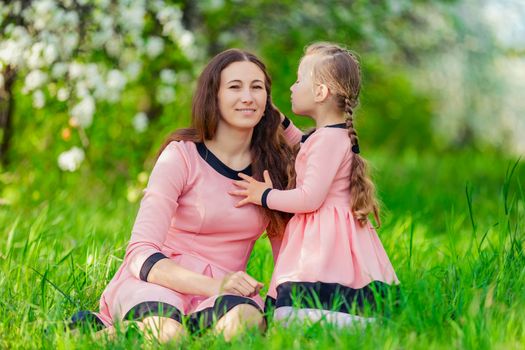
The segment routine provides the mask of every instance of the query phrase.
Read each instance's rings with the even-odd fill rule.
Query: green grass
[[[524,244],[525,197],[523,189],[524,165],[498,155],[466,151],[458,154],[420,154],[409,152],[401,154],[376,154],[369,158],[375,169],[375,179],[384,204],[383,225],[379,234],[402,283],[400,304],[391,315],[378,314],[378,322],[365,328],[341,330],[318,324],[283,329],[272,324],[265,336],[251,330],[229,343],[211,333],[183,340],[179,347],[218,349],[228,347],[278,349],[358,348],[419,349],[463,348],[470,349],[519,349],[525,344],[525,273]],[[89,333],[74,335],[63,330],[64,320],[79,309],[97,310],[100,294],[122,260],[138,203],[128,203],[125,192],[115,195],[115,190],[95,189],[78,186],[79,180],[63,188],[47,188],[48,199],[20,201],[16,204],[0,207],[0,348],[90,348],[104,346],[117,349],[161,347],[145,340],[137,332],[129,332],[110,342],[94,340]],[[248,267],[248,273],[268,284],[271,274],[272,260],[268,243],[261,239],[256,245]],[[41,173],[32,186],[53,183]]]

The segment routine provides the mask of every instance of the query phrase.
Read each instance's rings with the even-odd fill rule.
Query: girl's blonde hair
[[[354,109],[358,106],[358,99],[361,86],[361,75],[360,66],[356,55],[344,48],[336,44],[324,42],[310,44],[305,51],[305,56],[312,55],[317,56],[313,64],[312,71],[314,83],[326,85],[340,110],[344,112],[349,136],[352,146],[353,156],[350,173],[350,203],[353,214],[360,224],[364,225],[368,220],[368,216],[372,213],[378,226],[380,225],[379,206],[375,191],[375,187],[368,174],[366,161],[359,154],[359,146],[357,134],[353,124]]]

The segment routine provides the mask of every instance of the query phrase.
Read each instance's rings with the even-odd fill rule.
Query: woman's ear
[[[314,100],[316,103],[320,103],[324,102],[327,99],[329,95],[329,91],[328,87],[324,84],[316,84],[314,91]]]

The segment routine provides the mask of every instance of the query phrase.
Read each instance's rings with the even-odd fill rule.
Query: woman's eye
[[[238,89],[241,87],[238,85],[232,85],[228,88],[233,89]]]
[[[257,85],[252,88],[256,89],[263,89],[263,86],[259,85]]]

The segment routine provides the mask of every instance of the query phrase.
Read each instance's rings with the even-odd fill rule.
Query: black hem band
[[[90,311],[79,311],[72,316],[68,322],[67,327],[71,330],[83,327],[87,327],[91,328],[96,331],[102,330],[106,327],[104,323],[96,316],[96,314]]]
[[[168,257],[163,254],[159,252],[157,252],[148,257],[144,262],[142,266],[140,271],[139,276],[141,280],[147,282],[147,278],[153,266],[159,261]]]
[[[263,313],[258,304],[257,304],[251,299],[245,297],[232,295],[226,295],[218,298],[215,302],[213,306],[199,311],[190,315],[189,316],[187,326],[191,333],[198,333],[203,331],[210,327],[218,320],[233,308],[236,306],[245,304],[253,306]]]
[[[365,305],[373,309],[377,306],[378,302],[385,299],[387,294],[394,286],[378,281],[374,281],[360,289],[355,289],[336,283],[312,282],[286,282],[277,286],[277,298],[275,301],[275,309],[284,306],[289,306],[301,308],[313,308],[348,313],[352,313],[363,310]]]
[[[202,332],[210,327],[218,320],[233,308],[238,305],[248,304],[253,306],[263,313],[259,306],[251,299],[245,297],[232,295],[227,295],[218,297],[213,306],[189,315],[183,315],[181,311],[174,306],[167,303],[152,301],[140,303],[129,310],[125,315],[124,320],[129,320],[140,321],[149,316],[158,316],[170,318],[182,324],[185,324],[189,331],[194,334]]]
[[[267,199],[268,195],[272,189],[273,188],[267,188],[263,193],[261,197],[261,205],[264,209],[265,208],[269,209],[267,203]]]
[[[143,302],[136,305],[129,310],[124,317],[123,320],[141,321],[145,318],[151,316],[158,316],[170,318],[180,323],[182,323],[183,316],[180,310],[174,306],[170,304],[162,302],[154,301],[149,301],[147,302]]]

